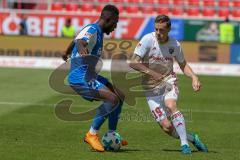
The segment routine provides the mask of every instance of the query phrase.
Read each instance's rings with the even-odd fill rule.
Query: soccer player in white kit
[[[130,64],[131,67],[136,70],[143,73],[143,78],[142,80],[143,86],[149,107],[152,113],[156,120],[160,125],[163,130],[171,136],[175,137],[180,139],[181,143],[181,149],[183,154],[191,154],[191,150],[189,146],[188,141],[192,142],[195,147],[200,151],[204,152],[208,152],[207,147],[202,143],[197,135],[193,133],[187,133],[186,130],[184,117],[177,107],[178,94],[179,94],[177,83],[177,77],[173,70],[174,59],[176,60],[184,74],[192,79],[192,87],[195,92],[199,91],[201,87],[201,84],[198,78],[194,73],[191,68],[187,63],[184,57],[180,43],[176,40],[167,36],[171,28],[171,22],[169,17],[165,15],[158,15],[155,20],[155,32],[150,33],[145,35],[140,41],[136,47]]]

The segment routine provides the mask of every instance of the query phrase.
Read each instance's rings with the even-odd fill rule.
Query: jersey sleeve
[[[151,37],[148,35],[147,35],[143,37],[137,45],[134,51],[134,55],[135,54],[141,57],[142,59],[150,49],[151,45]]]
[[[175,56],[177,62],[180,63],[184,62],[185,60],[181,45],[178,41],[177,44],[177,52]]]
[[[96,28],[95,28],[91,26],[87,26],[87,28],[86,26],[83,30],[82,29],[76,37],[75,40],[80,39],[87,42],[88,43],[91,41],[96,40],[97,32]]]

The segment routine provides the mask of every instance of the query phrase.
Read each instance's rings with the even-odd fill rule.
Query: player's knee
[[[171,133],[172,129],[172,125],[170,121],[166,119],[164,120],[160,123],[160,124],[164,132],[168,133],[169,135]]]
[[[109,98],[110,102],[112,103],[113,107],[117,105],[119,102],[119,98],[117,96],[113,95],[110,97]]]
[[[167,102],[166,105],[168,109],[169,109],[171,113],[175,113],[178,109],[177,110],[177,106],[175,102]]]

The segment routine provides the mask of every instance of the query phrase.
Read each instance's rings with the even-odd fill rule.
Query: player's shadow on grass
[[[168,152],[181,152],[181,150],[167,149],[162,149],[163,151]],[[192,150],[192,153],[204,153],[197,150]],[[217,153],[219,152],[213,151],[208,151],[208,153]]]
[[[124,148],[126,149],[121,149],[116,152],[122,153],[125,152],[135,152],[146,151],[150,151],[150,150],[136,149]]]
[[[127,153],[134,152],[132,153],[136,152],[149,151],[151,150],[147,150],[133,149],[127,148],[125,149],[121,149],[117,151],[112,151],[114,150],[110,151],[112,150],[108,151],[105,152],[116,153]],[[97,152],[93,150],[92,150],[92,152]]]
[[[181,150],[173,149],[162,149],[163,151],[168,152],[181,152]],[[195,150],[194,150],[191,152],[199,152]]]

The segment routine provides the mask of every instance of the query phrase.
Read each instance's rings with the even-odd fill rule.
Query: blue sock
[[[119,103],[114,110],[109,114],[109,119],[108,117],[109,123],[108,125],[109,131],[115,131],[117,128],[118,121],[119,119],[119,115],[120,115],[123,103],[123,102],[121,99]]]
[[[96,114],[93,120],[91,127],[96,130],[99,130],[102,125],[107,117],[108,115],[109,109],[113,108],[112,107],[112,104],[108,102],[105,102],[101,104],[97,109]]]

